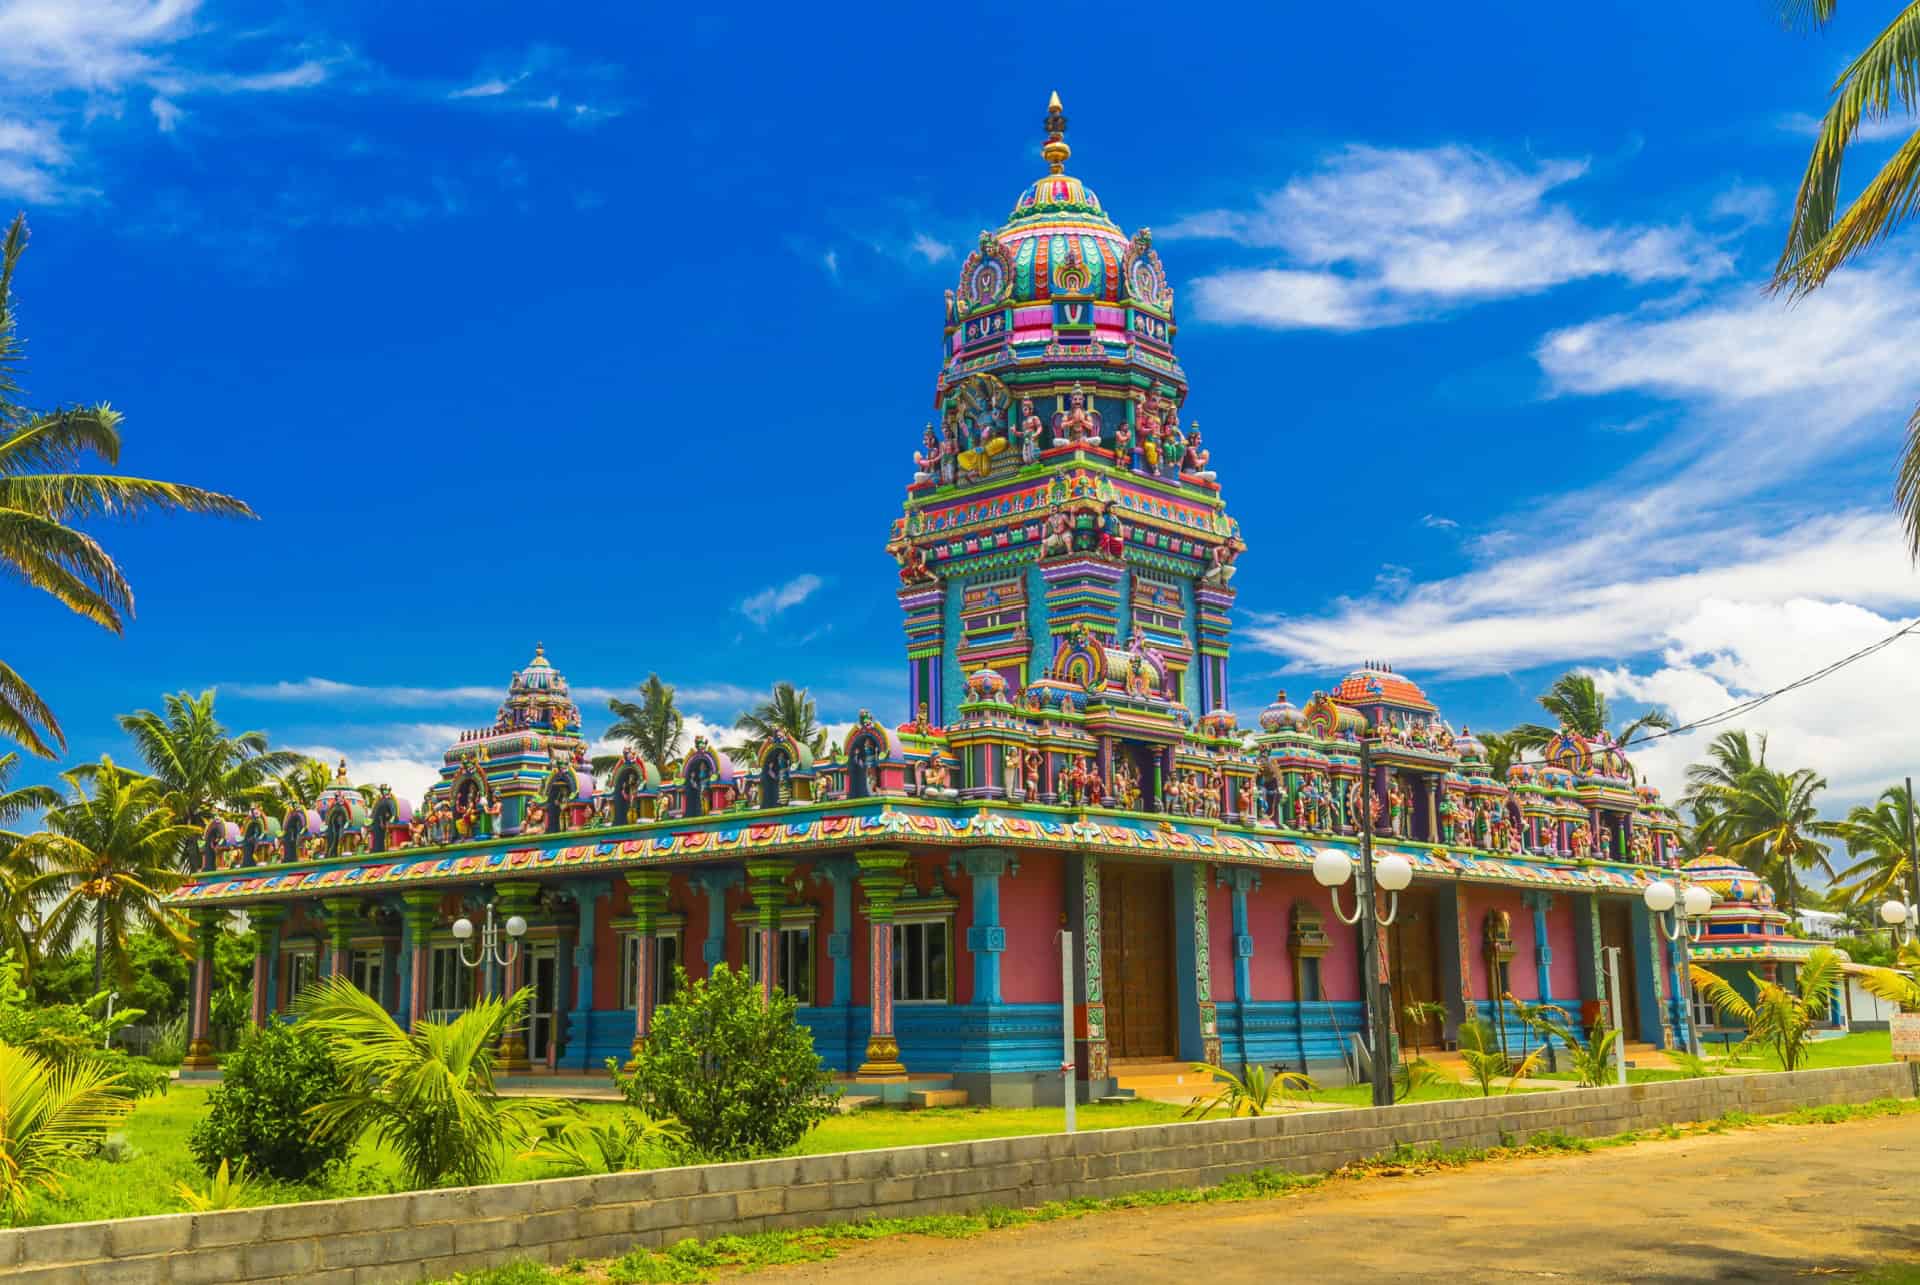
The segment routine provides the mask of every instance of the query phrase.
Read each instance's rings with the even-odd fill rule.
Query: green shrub
[[[687,1129],[687,1153],[709,1160],[739,1160],[788,1150],[830,1114],[837,1093],[806,1028],[797,1022],[795,1000],[777,990],[769,1003],[749,975],[718,964],[710,977],[691,982],[680,969],[674,1003],[659,1008],[631,1075],[622,1074],[610,1058],[608,1065],[624,1097],[650,1119],[677,1118]]]
[[[224,1161],[243,1168],[248,1175],[292,1182],[305,1181],[344,1160],[351,1146],[351,1138],[314,1139],[308,1108],[341,1096],[345,1086],[324,1038],[301,1026],[273,1022],[243,1038],[238,1048],[224,1060],[222,1081],[210,1092],[207,1113],[192,1129],[187,1145],[203,1172],[213,1177]]]
[[[96,1068],[102,1077],[110,1077],[108,1092],[136,1099],[165,1091],[171,1079],[166,1071],[107,1047],[113,1032],[143,1017],[140,1009],[120,1009],[105,1017],[106,992],[97,993],[84,1003],[35,1003],[20,982],[21,967],[8,956],[0,956],[0,1042],[30,1052],[56,1071],[68,1072],[81,1065]]]
[[[184,1062],[188,1046],[187,1014],[181,1013],[159,1026],[148,1049],[147,1058],[157,1066],[176,1067]]]

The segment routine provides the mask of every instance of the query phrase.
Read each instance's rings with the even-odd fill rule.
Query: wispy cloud
[[[497,703],[505,693],[505,684],[438,687],[352,684],[322,677],[311,676],[297,680],[222,683],[220,691],[242,698],[271,701],[337,702],[402,707],[431,707],[480,702]]]
[[[1444,516],[1428,513],[1423,516],[1420,521],[1422,526],[1430,529],[1447,530],[1457,529],[1460,525],[1458,521]]]
[[[762,630],[779,614],[806,601],[824,585],[823,578],[811,573],[803,573],[780,585],[766,588],[742,600],[736,609]]]
[[[496,97],[507,93],[524,77],[516,77],[512,80],[492,78],[449,92],[448,97],[454,99],[463,99]]]
[[[1199,278],[1192,287],[1197,315],[1210,320],[1283,329],[1351,330],[1412,323],[1486,300],[1539,293],[1567,282],[1612,276],[1635,282],[1712,279],[1731,270],[1731,259],[1722,249],[1687,226],[1596,226],[1547,198],[1588,172],[1585,160],[1551,160],[1523,167],[1460,145],[1423,150],[1387,150],[1355,145],[1328,156],[1316,170],[1294,178],[1247,209],[1215,209],[1190,215],[1163,231],[1164,237],[1227,240],[1249,249],[1278,252],[1285,263],[1227,269]]]
[[[1907,137],[1920,125],[1912,116],[1891,115],[1887,116],[1864,116],[1854,137],[1860,141],[1875,142]],[[1784,113],[1776,119],[1776,125],[1782,132],[1809,138],[1818,137],[1823,125],[1823,118],[1801,112]]]
[[[908,246],[909,252],[919,256],[929,264],[940,263],[952,257],[954,252],[951,246],[932,237],[923,232],[916,232]]]
[[[839,277],[840,266],[838,253],[830,249],[821,256],[821,263],[829,275],[835,279]]]

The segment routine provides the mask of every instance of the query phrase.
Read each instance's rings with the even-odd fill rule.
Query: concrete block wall
[[[42,1285],[125,1281],[151,1285],[288,1281],[348,1285],[426,1280],[528,1257],[556,1263],[575,1257],[615,1257],[637,1246],[886,1216],[952,1213],[1170,1187],[1206,1185],[1264,1168],[1318,1173],[1384,1153],[1397,1146],[1491,1147],[1553,1130],[1585,1138],[1716,1117],[1730,1110],[1769,1115],[1801,1107],[1916,1096],[1915,1066],[1884,1065],[1662,1082],[1617,1087],[1038,1136],[661,1170],[250,1209],[0,1231],[0,1279]]]

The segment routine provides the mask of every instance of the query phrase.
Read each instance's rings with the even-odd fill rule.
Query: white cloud
[[[480,702],[497,703],[505,696],[507,684],[440,687],[363,685],[310,676],[299,680],[264,683],[227,683],[219,685],[222,691],[241,698],[270,701],[362,703],[381,706],[424,707]]]
[[[1745,224],[1756,223],[1768,217],[1775,210],[1776,194],[1769,186],[1736,182],[1715,196],[1709,207],[1710,216],[1716,219],[1732,220]]]
[[[1430,529],[1448,530],[1457,529],[1460,525],[1458,521],[1444,516],[1428,513],[1421,518],[1421,525]]]
[[[154,96],[149,105],[157,126],[162,133],[170,133],[174,132],[180,119],[184,114],[180,108],[170,100],[160,96]]]
[[[949,259],[953,254],[952,247],[922,232],[916,232],[908,246],[910,252],[918,255],[930,264],[938,263]]]
[[[1855,135],[1856,140],[1874,142],[1906,137],[1915,130],[1917,122],[1911,117],[1893,116],[1865,117],[1861,121]],[[1823,118],[1800,112],[1782,114],[1777,120],[1777,127],[1783,132],[1810,138],[1818,137],[1823,125]]]
[[[1682,723],[1717,712],[1739,701],[1776,689],[1820,667],[1889,636],[1910,618],[1884,615],[1854,603],[1798,598],[1767,602],[1706,599],[1667,629],[1662,656],[1650,665],[1626,665],[1593,671],[1599,686],[1611,696],[1666,706]],[[1920,636],[1911,635],[1815,684],[1776,698],[1738,721],[1649,743],[1632,754],[1641,770],[1673,798],[1684,786],[1684,766],[1700,757],[1714,734],[1737,726],[1769,735],[1768,761],[1784,769],[1812,767],[1830,780],[1830,794],[1821,801],[1830,815],[1846,805],[1870,800],[1910,767],[1912,736],[1905,720],[1894,713],[1920,706]]]
[[[422,801],[428,790],[439,778],[440,758],[400,753],[390,748],[365,748],[347,751],[329,744],[314,744],[295,747],[297,751],[332,765],[345,758],[350,781],[356,785],[390,785],[398,795],[417,805]]]
[[[156,50],[189,35],[199,0],[14,0],[0,8],[0,66],[10,76],[43,85],[97,91],[113,91],[160,68]]]
[[[1547,161],[1526,169],[1462,146],[1403,151],[1350,146],[1261,199],[1252,210],[1211,210],[1187,217],[1164,231],[1163,236],[1230,240],[1246,247],[1280,251],[1287,266],[1226,270],[1198,279],[1193,287],[1197,315],[1208,319],[1285,328],[1349,329],[1404,324],[1478,301],[1537,293],[1570,281],[1609,276],[1636,282],[1711,279],[1731,270],[1730,256],[1688,227],[1591,226],[1546,196],[1585,174],[1585,161]]]
[[[517,76],[510,80],[492,78],[452,91],[447,96],[452,99],[465,99],[495,97],[505,94],[525,76]]]
[[[69,156],[55,129],[51,125],[14,119],[0,119],[0,193],[26,201],[52,203],[85,193],[69,188],[61,174],[69,165]]]
[[[811,573],[803,573],[781,585],[768,587],[744,599],[737,605],[737,609],[757,626],[764,629],[775,616],[807,600],[824,584],[823,578]]]
[[[836,251],[828,250],[823,254],[821,261],[829,275],[837,279],[839,275],[839,259]]]

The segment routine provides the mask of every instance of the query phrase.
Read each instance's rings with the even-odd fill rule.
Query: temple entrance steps
[[[1110,1072],[1119,1091],[1131,1093],[1134,1098],[1186,1104],[1196,1097],[1210,1095],[1215,1083],[1211,1075],[1203,1071],[1195,1072],[1193,1062],[1156,1059],[1115,1059],[1110,1064]]]

